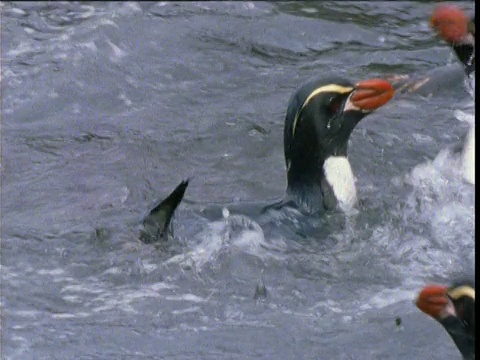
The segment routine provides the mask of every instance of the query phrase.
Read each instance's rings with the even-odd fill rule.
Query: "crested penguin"
[[[434,11],[430,21],[431,25],[439,35],[443,39],[449,44],[462,64],[467,77],[474,77],[475,67],[475,17],[469,19],[465,13],[455,5],[439,5]],[[461,170],[464,179],[471,184],[475,184],[475,124],[472,124],[467,134],[463,148],[461,157],[462,161]]]
[[[470,18],[460,9],[455,5],[449,5],[443,4],[437,6],[434,10],[430,19],[430,25],[436,32],[453,50],[463,67],[463,72],[457,76],[457,72],[447,67],[443,67],[435,69],[426,76],[420,77],[411,77],[407,75],[401,76],[395,76],[390,79],[397,93],[409,93],[413,92],[426,95],[430,95],[437,90],[454,81],[460,81],[466,77],[474,81],[475,73],[475,17]],[[475,124],[472,124],[465,138],[461,151],[461,173],[466,182],[471,184],[475,184]],[[471,86],[471,82],[467,82],[467,87]]]
[[[475,17],[470,18],[460,9],[454,5],[448,5],[442,4],[435,8],[430,19],[430,25],[435,31],[453,50],[463,67],[463,75],[450,67],[440,67],[433,69],[426,74],[418,75],[394,75],[389,78],[393,85],[397,93],[418,93],[428,96],[440,90],[450,83],[461,80],[466,75],[468,79],[474,77],[475,67]]]
[[[464,359],[475,359],[475,289],[473,284],[468,282],[461,282],[450,287],[437,285],[430,285],[423,288],[420,293],[416,301],[416,305],[421,311],[437,320],[446,330],[454,342]]]
[[[394,90],[390,82],[379,79],[366,80],[354,84],[347,80],[339,78],[330,78],[310,82],[302,86],[292,95],[288,104],[284,127],[284,152],[287,170],[287,187],[285,195],[282,200],[269,205],[259,204],[248,207],[244,205],[244,211],[255,211],[260,215],[273,208],[292,207],[307,215],[316,214],[329,210],[339,209],[348,212],[356,204],[357,196],[354,176],[347,155],[348,140],[353,130],[360,120],[389,101],[394,96]],[[180,203],[189,182],[182,182],[169,197],[158,205],[144,218],[141,240],[148,243],[164,238],[165,232],[176,208]],[[216,218],[219,209],[213,209]]]
[[[469,18],[465,13],[455,5],[444,5],[437,6],[434,11],[430,20],[431,26],[439,35],[443,39],[452,47],[457,57],[463,65],[466,75],[471,76],[475,70],[475,17]]]

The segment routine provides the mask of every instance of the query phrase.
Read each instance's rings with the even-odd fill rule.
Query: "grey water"
[[[1,309],[1,359],[461,359],[458,350],[440,325],[420,312],[412,302],[425,283],[448,283],[454,278],[473,275],[475,263],[474,228],[474,187],[462,179],[458,157],[450,149],[464,137],[474,118],[474,97],[464,82],[462,70],[447,45],[435,36],[427,21],[436,3],[422,2],[1,2]],[[278,200],[285,192],[286,180],[283,150],[283,122],[289,97],[302,83],[334,73],[354,81],[400,74],[422,74],[444,66],[455,75],[431,94],[397,94],[392,101],[364,119],[353,132],[348,149],[360,200],[356,214],[327,216],[314,234],[299,236],[282,228],[284,222],[278,218],[276,230],[265,229],[253,218],[239,216],[231,205]],[[174,237],[160,247],[139,242],[137,224],[143,215],[185,178],[192,179],[174,221]],[[214,204],[224,210],[217,218],[206,218],[204,211]],[[474,2],[461,2],[456,4],[473,14]]]

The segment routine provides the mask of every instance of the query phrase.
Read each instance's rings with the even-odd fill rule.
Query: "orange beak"
[[[418,297],[416,302],[416,306],[423,312],[432,317],[436,319],[440,319],[445,311],[450,302],[447,293],[448,288],[444,286],[435,285],[431,285],[423,288]]]
[[[455,5],[439,5],[434,11],[430,20],[431,27],[435,29],[444,40],[450,43],[460,43],[468,33],[468,25],[469,19],[465,13]]]
[[[394,95],[395,91],[391,83],[385,80],[379,79],[370,79],[357,83],[354,91],[350,98],[353,105],[363,110],[372,111],[386,104]]]

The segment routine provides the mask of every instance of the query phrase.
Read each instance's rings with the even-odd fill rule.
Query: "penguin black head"
[[[394,96],[394,90],[391,84],[385,80],[373,79],[354,84],[339,77],[307,83],[294,93],[289,102],[284,129],[284,148],[287,171],[287,193],[294,196],[310,211],[316,211],[322,208],[330,209],[336,206],[352,206],[356,199],[356,192],[350,166],[347,159],[347,147],[349,138],[353,130],[362,118],[374,110],[387,103]]]
[[[465,359],[473,359],[475,356],[475,288],[470,284],[457,284],[451,287],[434,285],[426,286],[420,293],[416,302],[417,307],[422,311],[435,319],[446,329]]]

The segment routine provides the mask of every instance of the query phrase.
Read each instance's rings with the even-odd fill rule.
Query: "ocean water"
[[[1,148],[1,282],[2,319],[1,358],[12,359],[461,359],[457,349],[441,326],[420,312],[412,302],[425,283],[448,283],[453,279],[474,275],[475,188],[461,177],[461,158],[455,150],[474,123],[474,80],[466,85],[461,68],[450,49],[429,29],[428,20],[435,4],[420,2],[121,2],[1,2]],[[350,138],[349,153],[360,200],[355,215],[333,214],[317,220],[305,237],[298,234],[295,222],[281,217],[266,224],[257,218],[238,214],[236,208],[280,199],[286,188],[283,148],[283,123],[289,96],[304,82],[334,73],[355,81],[398,74],[426,74],[439,68],[448,70],[450,76],[430,93],[397,94],[392,101],[361,121]],[[138,240],[138,220],[184,178],[192,179],[174,221],[174,237],[161,246],[145,245]],[[474,2],[461,2],[457,4],[473,14]]]

